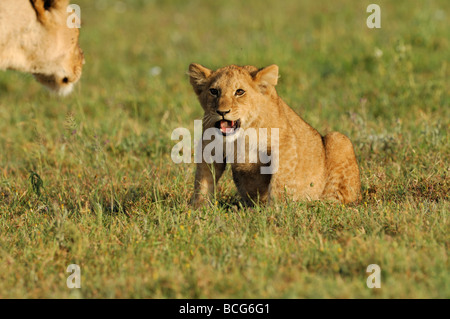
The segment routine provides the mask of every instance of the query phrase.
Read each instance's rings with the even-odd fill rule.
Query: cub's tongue
[[[229,121],[224,120],[220,121],[220,127],[221,131],[227,132],[227,129],[232,129],[234,125],[234,121]]]
[[[234,126],[234,121],[228,121],[222,120],[224,121],[220,121],[220,128],[223,129],[229,128]]]

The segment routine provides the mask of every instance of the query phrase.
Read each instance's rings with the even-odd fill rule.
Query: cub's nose
[[[223,117],[227,114],[230,113],[230,110],[226,111],[222,111],[216,110],[217,113]]]

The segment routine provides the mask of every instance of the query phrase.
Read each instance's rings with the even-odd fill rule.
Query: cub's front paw
[[[205,206],[208,202],[208,197],[200,194],[194,194],[191,198],[189,204],[192,207],[196,209]]]

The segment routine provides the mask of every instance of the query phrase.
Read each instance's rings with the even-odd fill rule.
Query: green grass
[[[81,44],[87,58],[83,76],[73,95],[64,99],[51,96],[28,75],[6,71],[0,74],[0,298],[311,298],[450,298],[449,245],[449,106],[450,50],[449,1],[378,1],[382,11],[382,28],[377,30],[365,27],[367,1],[158,1],[129,0],[125,2],[77,0],[82,10]],[[348,206],[322,203],[290,202],[286,206],[243,208],[235,206],[237,195],[229,171],[221,182],[215,206],[193,211],[187,203],[193,190],[194,164],[175,165],[170,158],[172,130],[180,126],[193,130],[193,121],[203,115],[185,73],[191,61],[215,68],[230,64],[251,64],[260,67],[274,63],[280,65],[279,93],[288,104],[321,133],[337,130],[351,137],[362,173],[363,202]],[[382,289],[366,288],[366,267],[370,264],[381,265]],[[67,289],[68,264],[81,265],[82,289]],[[162,68],[160,75],[151,75],[154,67]]]

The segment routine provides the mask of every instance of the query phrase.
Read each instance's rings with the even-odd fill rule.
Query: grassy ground
[[[20,297],[107,298],[119,297],[148,298],[271,298],[333,297],[344,298],[450,298],[449,246],[449,70],[450,52],[449,1],[377,1],[382,11],[382,29],[368,29],[366,8],[372,1],[160,1],[77,1],[82,10],[81,44],[87,57],[83,77],[74,94],[64,99],[52,97],[29,76],[12,72],[0,73],[0,298]],[[364,196],[361,203],[348,206],[306,202],[277,207],[239,208],[230,204],[236,202],[236,191],[228,172],[222,182],[215,207],[191,211],[187,202],[193,190],[194,164],[175,165],[170,158],[172,130],[180,126],[193,130],[193,120],[202,117],[201,109],[187,80],[186,69],[192,61],[214,68],[230,64],[279,65],[281,75],[278,91],[285,101],[322,133],[337,129],[352,138],[361,170]],[[382,289],[371,289],[366,287],[366,266],[377,263],[382,269]],[[82,289],[67,289],[67,265],[76,263],[81,267]]]

